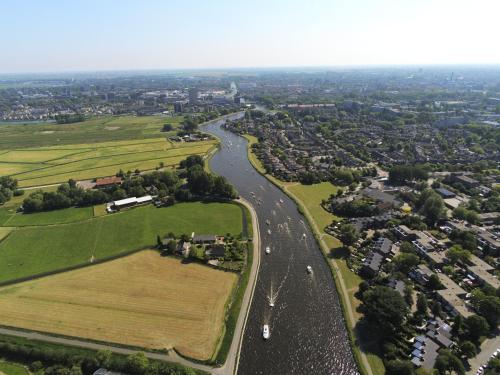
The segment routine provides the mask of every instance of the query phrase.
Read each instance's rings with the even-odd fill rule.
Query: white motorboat
[[[268,231],[267,231],[270,236],[271,234],[271,230],[269,228]]]
[[[267,338],[268,340],[270,336],[270,332],[269,327],[267,324],[263,326],[263,338],[267,340]]]
[[[266,255],[267,254],[270,254],[271,250],[269,246],[267,246],[265,250]]]
[[[284,203],[283,199],[278,200],[281,202],[279,203]]]
[[[268,225],[270,225],[270,221],[268,218],[266,221],[267,226]]]
[[[313,270],[311,266],[309,264],[306,268],[308,273],[311,274],[313,273]]]

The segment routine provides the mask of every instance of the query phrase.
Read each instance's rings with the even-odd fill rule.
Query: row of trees
[[[17,340],[9,340],[5,342],[0,342],[0,351],[3,357],[9,360],[29,364],[31,372],[52,375],[74,375],[91,374],[99,368],[104,368],[118,372],[127,373],[133,375],[196,375],[195,371],[181,365],[149,360],[144,353],[139,352],[128,356],[116,355],[107,350],[101,350],[96,352],[89,350],[70,349],[51,345],[27,343]]]
[[[418,180],[422,181],[427,180],[428,176],[428,171],[426,167],[421,165],[396,165],[389,170],[389,182],[395,185],[405,184],[412,181]]]
[[[23,212],[28,213],[61,209],[76,206],[80,207],[98,204],[130,197],[139,197],[148,194],[156,195],[168,205],[172,205],[177,201],[188,201],[209,196],[226,199],[233,199],[238,196],[234,188],[223,176],[215,176],[203,170],[203,157],[196,155],[187,158],[180,163],[182,168],[179,172],[165,171],[157,171],[142,175],[127,175],[122,172],[117,173],[124,178],[122,184],[98,190],[85,190],[77,185],[75,180],[70,180],[66,183],[59,186],[56,192],[50,192],[36,191],[29,195],[23,202]],[[187,184],[182,184],[182,178],[187,178]]]
[[[21,195],[24,193],[22,190],[18,190],[17,187],[17,180],[7,176],[3,176],[5,177],[0,177],[0,205],[4,204],[12,198],[12,196],[17,195]]]

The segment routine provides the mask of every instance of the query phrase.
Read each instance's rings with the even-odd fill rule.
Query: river
[[[204,130],[221,138],[221,150],[210,160],[210,167],[215,173],[225,176],[238,190],[239,194],[254,205],[260,224],[262,253],[259,273],[242,344],[238,374],[336,374],[349,375],[358,373],[350,348],[338,296],[330,270],[319,248],[305,219],[298,211],[294,202],[253,168],[247,157],[247,140],[221,128],[223,121],[219,120],[205,126]],[[264,323],[270,326],[270,337],[267,341],[261,337]],[[310,265],[314,272],[310,275],[305,268]],[[264,250],[269,245],[271,253],[265,255]],[[234,114],[233,118],[242,114]]]

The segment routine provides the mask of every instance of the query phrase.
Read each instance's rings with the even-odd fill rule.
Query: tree
[[[112,353],[108,350],[98,350],[96,354],[96,358],[98,362],[100,367],[107,368],[109,367],[111,360]]]
[[[378,327],[379,331],[389,336],[393,334],[400,329],[408,313],[408,308],[403,298],[399,293],[392,289],[384,286],[377,286],[363,293],[361,309],[365,315],[366,319],[371,323]]]
[[[466,328],[467,336],[473,341],[477,342],[481,336],[486,336],[490,328],[488,323],[485,318],[477,315],[473,315],[466,318],[464,322]]]
[[[406,274],[407,273],[416,266],[420,263],[420,259],[417,255],[410,253],[401,253],[394,258],[394,263],[399,271]]]
[[[167,123],[168,124],[164,124],[162,128],[162,132],[168,132],[173,130],[173,126],[171,124]]]
[[[421,293],[419,293],[417,297],[417,311],[420,315],[425,316],[427,316],[428,304],[425,294]]]
[[[443,315],[442,314],[442,310],[441,305],[439,302],[434,301],[431,306],[431,311],[434,317]]]
[[[478,310],[479,314],[485,318],[489,325],[489,326],[494,328],[497,327],[500,321],[500,298],[491,294],[490,296],[486,296],[482,298],[479,302],[479,306]]]
[[[141,352],[138,352],[127,356],[126,367],[128,372],[132,374],[138,375],[142,375],[145,374],[146,370],[147,370],[149,365],[149,361],[145,354]]]
[[[456,336],[458,336],[462,334],[463,332],[463,324],[464,326],[463,317],[459,314],[454,318],[452,328],[452,333]]]
[[[352,224],[342,224],[339,229],[339,237],[340,241],[345,245],[343,246],[351,246],[355,244],[358,239],[359,238],[355,228]]]
[[[463,341],[460,345],[460,353],[465,357],[469,359],[474,357],[477,353],[477,350],[475,345],[470,341],[466,340],[467,341]]]
[[[451,371],[455,371],[459,375],[465,375],[465,369],[462,363],[459,358],[454,355],[453,353],[448,350],[441,350],[437,358],[436,357],[435,367],[440,375],[444,375]]]
[[[432,274],[429,278],[429,279],[426,285],[429,289],[436,290],[440,290],[445,288],[439,279],[439,278],[436,274]]]
[[[396,359],[398,360],[392,360],[387,362],[386,365],[386,374],[389,375],[413,375],[415,374],[415,370],[413,364],[409,361]]]
[[[432,226],[434,226],[436,222],[444,216],[444,212],[445,208],[443,199],[436,193],[433,190],[427,189],[422,194],[425,199],[421,207],[420,212],[425,216],[428,223]],[[430,190],[430,194],[428,191]]]
[[[447,249],[446,255],[452,265],[459,261],[465,264],[467,260],[470,259],[471,254],[468,250],[464,250],[460,245],[453,245],[448,251]]]

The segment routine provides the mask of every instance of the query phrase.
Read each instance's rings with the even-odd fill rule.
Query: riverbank
[[[299,198],[299,194],[293,191],[293,187],[300,184],[281,181],[266,173],[260,161],[252,151],[252,145],[258,142],[258,138],[248,135],[243,135],[248,142],[247,148],[248,158],[255,169],[290,197],[297,205],[302,214],[306,217],[314,233],[315,237],[330,268],[340,297],[341,305],[349,336],[353,353],[361,374],[368,375],[383,375],[385,370],[381,359],[375,355],[362,352],[357,344],[359,340],[354,329],[360,317],[356,312],[359,302],[354,296],[362,279],[348,268],[345,261],[341,256],[337,258],[332,256],[332,250],[342,246],[339,240],[325,233],[322,228],[332,220],[334,216],[326,212],[320,205],[322,199],[327,199],[330,193],[336,192],[334,185],[331,192],[323,187],[316,193],[325,193],[325,196],[317,196],[317,205],[309,199],[307,203]],[[329,222],[325,222],[327,214],[331,216]],[[306,195],[311,198],[311,191]]]

